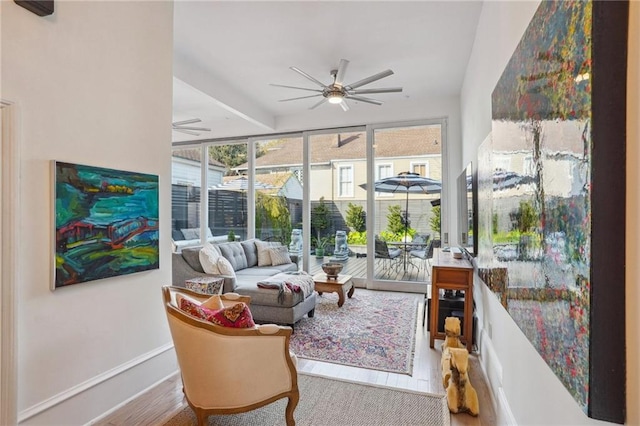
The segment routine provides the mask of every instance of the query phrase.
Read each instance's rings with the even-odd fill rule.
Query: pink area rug
[[[295,331],[291,338],[290,347],[298,357],[364,368],[411,375],[414,354],[416,322],[418,309],[418,295],[368,290],[356,288],[353,297],[346,300],[341,309],[337,305],[338,296],[333,293],[325,293],[319,297],[313,318],[304,318],[295,325]]]

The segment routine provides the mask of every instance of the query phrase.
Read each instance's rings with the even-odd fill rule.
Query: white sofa
[[[173,251],[177,253],[181,252],[182,249],[201,245],[199,236],[200,228],[184,228],[184,229],[172,231],[172,237]],[[228,242],[228,235],[221,235],[213,236],[211,230],[207,227],[207,241],[213,244],[217,243]],[[238,240],[237,236],[236,240]]]

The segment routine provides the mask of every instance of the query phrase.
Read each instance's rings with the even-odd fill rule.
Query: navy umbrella
[[[440,193],[442,189],[442,185],[440,181],[421,176],[417,173],[408,172],[404,172],[395,176],[379,179],[374,184],[374,188],[376,192],[395,193],[406,193],[406,211],[408,216],[409,193],[422,194],[427,194]],[[408,229],[408,220],[405,220],[405,239]],[[366,184],[362,184],[361,187],[366,189]]]

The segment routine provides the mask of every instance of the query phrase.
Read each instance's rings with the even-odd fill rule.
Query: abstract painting
[[[53,161],[55,214],[55,249],[53,289],[79,283],[159,268],[159,218],[158,177],[153,175]]]
[[[627,4],[623,2],[542,1],[492,93],[492,129],[490,138],[479,148],[479,249],[478,264],[481,270],[495,271],[484,279],[522,331],[586,414],[594,418],[624,423],[625,399],[624,302],[624,249],[626,25]]]

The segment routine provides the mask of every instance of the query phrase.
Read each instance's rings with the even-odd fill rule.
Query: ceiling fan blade
[[[314,95],[306,96],[291,98],[279,100],[279,102],[285,102],[295,100],[310,98],[315,97],[322,96],[322,94],[318,94]]]
[[[334,84],[338,86],[343,86],[344,77],[349,63],[349,61],[345,59],[341,59],[339,64],[335,78]]]
[[[348,92],[351,94],[356,94],[354,95],[365,94],[386,93],[391,93],[402,92],[403,89],[401,87],[398,87],[394,88],[388,88],[370,89],[352,90]]]
[[[197,118],[193,118],[195,119],[191,119],[175,122],[172,123],[172,126],[178,126],[187,124],[191,124],[199,122],[201,122],[201,119]]]
[[[379,73],[366,78],[351,84],[344,86],[346,90],[351,90],[378,80],[393,74],[392,70],[388,69]]]
[[[311,110],[316,108],[321,105],[327,101],[327,98],[323,97],[319,102],[315,104],[311,107],[309,109]]]
[[[198,127],[193,127],[187,126],[189,127],[181,126],[174,126],[173,129],[176,130],[182,130],[201,131],[211,131],[211,129],[210,128]]]
[[[346,99],[343,98],[341,103],[340,104],[341,108],[342,106],[343,111],[349,111],[349,105],[347,104]]]
[[[173,128],[173,130],[179,132],[195,136],[200,136],[200,133],[194,132],[189,130],[185,130]]]
[[[347,95],[347,98],[350,99],[357,101],[374,104],[377,105],[382,105],[382,102],[373,99],[357,96],[353,96]]]
[[[327,87],[322,83],[313,77],[301,70],[295,67],[290,67],[290,69],[300,74],[311,81],[323,88],[323,89]]]
[[[317,92],[322,92],[322,90],[316,89],[312,89],[300,87],[291,86],[276,84],[270,84],[271,86],[287,88],[303,90]]]

